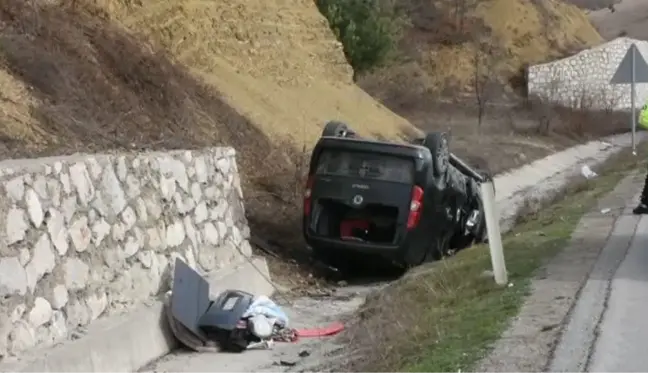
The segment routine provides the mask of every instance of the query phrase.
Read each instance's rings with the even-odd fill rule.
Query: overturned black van
[[[336,268],[347,262],[350,256],[380,256],[400,266],[411,267],[436,259],[484,240],[486,235],[486,228],[480,184],[489,177],[488,172],[475,170],[449,151],[447,134],[438,132],[432,133],[408,145],[360,138],[342,122],[328,122],[312,153],[303,204],[303,233],[306,241],[318,259]]]

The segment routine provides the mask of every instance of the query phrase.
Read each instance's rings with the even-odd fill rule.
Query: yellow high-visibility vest
[[[639,114],[639,126],[644,129],[648,130],[648,104],[645,104],[641,109],[640,113]]]

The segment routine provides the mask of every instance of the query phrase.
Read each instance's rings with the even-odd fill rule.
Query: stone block
[[[41,297],[37,297],[34,301],[34,305],[32,309],[28,312],[28,319],[32,328],[37,328],[42,325],[50,321],[52,314],[52,308],[49,302],[45,298]]]
[[[6,227],[5,232],[7,239],[7,244],[11,245],[12,244],[21,241],[25,238],[26,232],[29,227],[26,221],[25,212],[21,209],[15,206],[10,209],[6,215]]]
[[[37,241],[33,249],[33,255],[26,267],[28,286],[32,291],[35,289],[38,282],[45,274],[51,273],[56,263],[56,258],[51,246],[51,242],[47,234],[43,232]]]
[[[64,278],[66,287],[71,290],[79,290],[84,289],[87,284],[89,276],[89,265],[85,263],[78,258],[67,258],[63,264]]]
[[[3,297],[15,294],[22,295],[26,293],[28,283],[27,282],[27,275],[25,270],[17,257],[5,257],[0,259],[0,297]]]
[[[92,238],[92,233],[88,225],[88,218],[85,216],[81,216],[70,226],[69,231],[70,238],[77,252],[81,252],[86,251],[91,242]]]

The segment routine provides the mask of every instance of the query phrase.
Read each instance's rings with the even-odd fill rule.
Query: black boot
[[[634,214],[648,214],[648,172],[645,179],[643,188],[640,199],[640,203],[633,211]]]
[[[633,209],[633,214],[641,215],[642,214],[648,214],[648,205],[644,204],[645,203],[640,203],[638,206]]]

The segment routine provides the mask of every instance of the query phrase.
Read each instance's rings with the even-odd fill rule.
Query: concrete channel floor
[[[589,277],[582,290],[555,350],[548,371],[557,372],[646,372],[648,368],[648,216],[631,216],[630,206],[626,206],[624,214],[618,217],[612,231]]]

